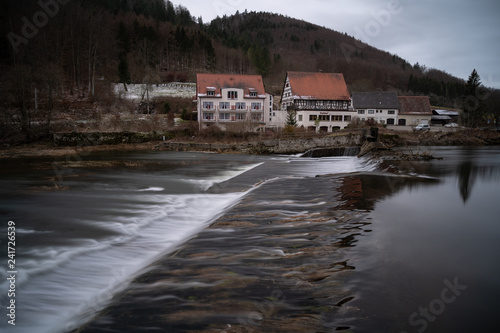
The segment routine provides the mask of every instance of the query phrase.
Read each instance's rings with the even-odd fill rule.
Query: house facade
[[[288,72],[285,81],[282,93],[280,114],[280,119],[286,119],[289,112],[295,115],[295,119],[298,127],[303,127],[309,130],[324,132],[331,132],[335,130],[345,128],[351,121],[355,113],[350,107],[351,99],[344,78],[342,74],[334,73],[292,72]]]
[[[275,131],[284,128],[286,124],[286,120],[287,113],[275,108],[274,104],[275,98],[274,100],[274,96],[270,96],[270,102],[271,102],[268,114],[265,118],[266,125],[266,129],[273,130]]]
[[[430,103],[428,96],[399,96],[398,98],[400,107],[398,119],[398,124],[402,126],[414,126],[420,124],[431,124],[432,115],[432,111]]]
[[[396,92],[354,92],[352,95],[353,108],[356,114],[356,117],[363,121],[371,119],[381,124],[393,125],[398,124],[399,104],[398,96]]]
[[[196,96],[198,120],[200,129],[212,126],[217,126],[223,130],[231,129],[245,131],[250,131],[263,130],[265,126],[265,116],[268,116],[273,102],[273,96],[265,92],[263,81],[260,75],[205,74],[197,74]]]

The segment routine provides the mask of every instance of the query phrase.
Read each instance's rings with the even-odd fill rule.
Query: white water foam
[[[103,241],[81,238],[70,246],[48,246],[28,254],[31,259],[22,263],[22,269],[19,269],[19,293],[16,300],[19,316],[15,327],[8,326],[10,332],[62,332],[74,330],[93,317],[95,313],[104,308],[113,295],[125,288],[131,279],[140,274],[145,273],[144,269],[160,256],[168,253],[181,243],[190,238],[240,200],[247,192],[220,194],[193,194],[173,195],[162,194],[163,188],[145,185],[144,189],[116,191],[115,199],[124,202],[123,207],[111,208],[120,214],[104,218],[104,222],[92,219],[79,221],[83,224],[108,229],[115,232]],[[352,157],[328,158],[317,160],[286,157],[273,159],[279,166],[270,172],[279,178],[290,175],[313,176],[318,174],[367,171],[373,169],[373,165],[364,163]],[[216,175],[185,180],[204,189],[233,178],[261,165],[257,163],[243,166],[220,172]],[[105,191],[102,195],[104,201],[110,194]],[[0,330],[6,327],[5,321],[0,323]],[[5,290],[3,282],[1,290]]]
[[[197,184],[200,190],[205,191],[212,187],[213,185],[225,182],[240,175],[264,164],[264,162],[259,163],[237,167],[231,170],[226,170],[213,177],[208,178],[204,179],[184,179],[188,182]]]
[[[140,192],[159,192],[164,191],[164,188],[160,187],[149,187],[149,188],[137,190]]]
[[[132,278],[144,272],[144,268],[204,228],[242,198],[246,194],[242,193],[179,195],[142,194],[140,198],[149,202],[159,202],[154,207],[130,218],[120,217],[108,223],[106,227],[119,232],[119,236],[109,238],[102,242],[88,239],[82,241],[78,246],[68,247],[48,247],[35,260],[23,263],[23,269],[18,269],[24,283],[19,283],[16,302],[19,315],[15,326],[9,327],[9,332],[66,332],[77,328],[90,319],[105,306],[114,294],[125,288]],[[4,323],[0,323],[0,329],[5,328]]]

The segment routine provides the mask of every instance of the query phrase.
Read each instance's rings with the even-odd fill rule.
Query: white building
[[[405,126],[414,126],[420,124],[431,124],[432,115],[432,111],[429,98],[428,96],[399,96],[398,98],[400,106],[400,110],[398,120],[398,125]]]
[[[306,128],[313,131],[328,132],[344,128],[350,123],[355,113],[349,108],[351,101],[349,93],[343,75],[335,73],[288,72],[283,88],[281,104],[281,119],[286,119],[289,112],[295,112],[295,118],[297,122],[297,126]]]
[[[204,128],[215,125],[224,130],[231,129],[239,131],[249,131],[264,130],[266,119],[272,109],[273,96],[265,93],[262,77],[258,75],[207,74],[197,74],[197,84],[196,91],[198,120],[201,128]]]
[[[352,95],[353,108],[356,113],[356,117],[363,121],[370,119],[382,124],[394,125],[398,124],[399,104],[398,96],[396,92],[354,92]]]

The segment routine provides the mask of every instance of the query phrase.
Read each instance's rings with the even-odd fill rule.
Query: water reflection
[[[406,188],[412,189],[413,188],[426,185],[434,185],[439,184],[439,180],[434,178],[403,176],[388,174],[369,174],[365,173],[344,177],[340,189],[342,202],[340,208],[347,210],[358,210],[370,212],[374,209],[377,202],[383,199],[393,195]]]
[[[434,156],[442,158],[442,159],[429,162],[419,161],[403,161],[387,160],[382,162],[379,167],[379,171],[390,171],[397,174],[414,173],[438,178],[443,180],[448,179],[452,179],[457,182],[457,189],[464,204],[468,202],[472,195],[473,191],[476,187],[477,182],[485,183],[500,182],[500,151],[497,147],[465,148],[435,147],[437,148],[430,148],[429,152]]]
[[[495,163],[496,154],[492,158],[485,161],[480,159],[475,152],[475,150],[464,150],[457,168],[458,184],[459,192],[464,204],[471,198],[472,190],[478,180],[485,182],[498,182],[500,179],[500,166]],[[486,162],[488,165],[480,165],[481,162]]]
[[[359,331],[375,332],[416,332],[423,321],[420,310],[441,302],[440,293],[443,288],[443,281],[466,281],[470,288],[451,306],[446,305],[446,310],[434,321],[427,321],[428,331],[437,332],[464,332],[489,331],[496,326],[500,287],[497,277],[500,273],[500,267],[497,255],[500,250],[498,217],[500,213],[498,202],[500,175],[500,149],[492,147],[470,149],[464,148],[456,149],[447,147],[433,149],[432,154],[444,160],[425,162],[413,162],[414,170],[425,170],[423,174],[440,179],[436,186],[419,185],[414,187],[400,187],[391,195],[380,198],[370,214],[373,220],[371,237],[359,242],[350,250],[357,253],[359,260],[350,262],[357,267],[356,279],[352,283],[360,296],[349,305],[361,308],[353,322]]]
[[[465,204],[470,197],[473,186],[475,182],[476,176],[476,172],[475,172],[473,163],[470,161],[465,161],[459,165],[458,169],[459,183],[459,191],[462,199]]]

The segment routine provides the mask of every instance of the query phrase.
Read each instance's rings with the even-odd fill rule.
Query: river
[[[500,148],[447,148],[430,148],[433,154],[444,158],[430,162],[380,163],[354,157],[304,158],[297,156],[262,156],[161,152],[108,152],[43,159],[16,159],[0,161],[3,270],[0,298],[4,310],[15,299],[15,326],[8,323],[8,315],[0,323],[0,329],[10,332],[131,332],[152,330],[170,332],[294,332],[343,330],[365,332],[450,332],[491,328],[494,322],[500,289],[496,277],[500,271],[499,212]],[[16,222],[16,266],[15,297],[8,296],[7,241],[7,221]]]

